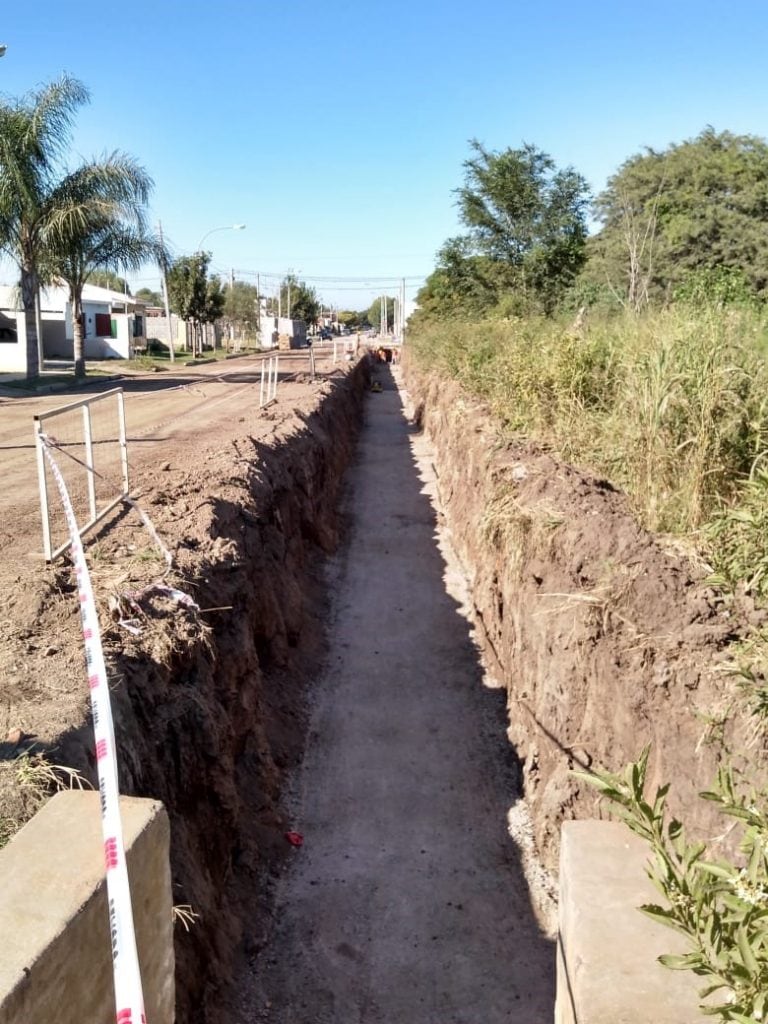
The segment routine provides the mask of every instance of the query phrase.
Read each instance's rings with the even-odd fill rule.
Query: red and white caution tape
[[[46,435],[41,435],[44,453],[58,488],[67,521],[71,544],[71,553],[76,574],[95,737],[106,870],[106,878],[112,951],[117,1024],[146,1024],[120,812],[117,762],[110,694],[104,658],[97,612],[91,581],[76,520],[65,482],[54,459]]]

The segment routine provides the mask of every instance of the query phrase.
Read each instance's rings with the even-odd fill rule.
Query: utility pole
[[[261,338],[261,327],[260,323],[261,305],[260,275],[257,271],[256,278],[256,286],[257,290],[256,303],[256,330],[258,347],[262,345]]]
[[[291,276],[290,271],[287,276],[287,317],[290,321],[291,317]]]
[[[234,268],[230,267],[230,302],[232,303],[232,307],[234,310],[234,286],[235,280],[234,273]],[[229,341],[234,349],[235,341],[234,321],[230,318],[228,331],[229,337]],[[239,346],[237,350],[239,351]]]
[[[171,363],[175,363],[175,347],[172,329],[172,323],[169,305],[168,293],[166,275],[165,260],[161,266],[161,279],[166,320],[168,335],[169,358]],[[158,220],[158,233],[161,247],[164,247],[163,239],[162,224]]]

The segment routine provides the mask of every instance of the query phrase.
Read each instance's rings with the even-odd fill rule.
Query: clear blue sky
[[[301,271],[302,276],[416,275],[429,273],[439,244],[458,229],[452,191],[460,182],[471,136],[496,149],[531,141],[563,164],[573,164],[598,191],[619,163],[645,145],[661,146],[694,135],[706,125],[768,136],[768,3],[764,0],[678,0],[549,2],[425,0],[295,0],[291,3],[136,1],[120,5],[81,0],[69,5],[42,0],[2,5],[0,39],[9,49],[0,63],[0,92],[17,95],[68,70],[89,86],[93,102],[79,115],[74,152],[87,156],[119,147],[142,160],[156,181],[153,206],[177,252],[194,251],[206,230],[229,223],[246,222],[245,232],[217,232],[205,243],[220,270]],[[367,307],[373,292],[342,291],[330,284],[317,286],[327,298],[348,306]]]

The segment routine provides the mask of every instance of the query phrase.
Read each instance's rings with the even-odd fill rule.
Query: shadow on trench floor
[[[305,840],[276,886],[274,926],[266,946],[237,980],[240,1021],[280,1024],[551,1024],[554,1004],[554,945],[537,926],[518,848],[508,832],[507,814],[519,795],[519,768],[505,733],[504,692],[487,688],[467,620],[445,586],[451,571],[438,547],[436,515],[424,459],[415,456],[399,390],[389,366],[374,369],[383,391],[369,395],[358,452],[346,482],[345,512],[349,526],[345,542],[328,569],[333,599],[327,662],[315,683],[307,755],[293,782],[292,821]]]

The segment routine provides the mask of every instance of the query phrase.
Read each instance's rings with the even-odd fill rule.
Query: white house
[[[86,283],[83,291],[84,351],[86,359],[130,358],[135,348],[146,348],[146,321],[144,304],[132,296]],[[66,287],[58,286],[41,290],[41,322],[44,357],[72,360],[74,356],[72,312]],[[19,288],[0,286],[0,372],[26,373],[26,338],[24,317]]]

